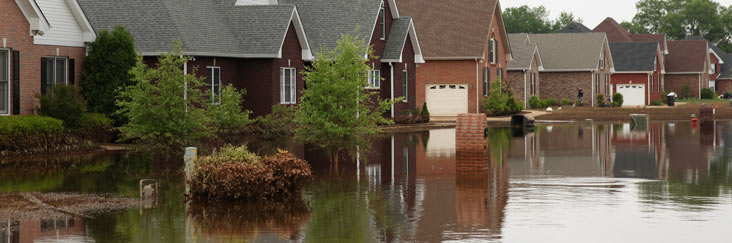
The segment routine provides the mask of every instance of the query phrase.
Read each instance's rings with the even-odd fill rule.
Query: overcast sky
[[[592,29],[596,26],[603,20],[608,17],[612,17],[619,22],[632,20],[636,12],[635,7],[636,0],[546,0],[500,0],[502,8],[515,7],[523,5],[527,5],[531,7],[544,6],[550,13],[550,19],[555,20],[562,11],[570,12],[584,20],[583,24]],[[726,6],[732,5],[732,0],[717,0],[721,5]]]

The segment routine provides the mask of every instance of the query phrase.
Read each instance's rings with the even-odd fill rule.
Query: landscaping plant
[[[598,94],[596,95],[596,99],[597,103],[596,101],[598,107],[604,107],[605,105],[605,98],[604,94]]]
[[[684,99],[692,98],[691,97],[691,88],[689,84],[685,84],[682,88],[681,95]]]
[[[569,98],[564,98],[561,100],[562,106],[567,106],[571,105],[571,102]]]
[[[539,98],[536,96],[531,96],[528,102],[531,109],[538,109],[542,108],[541,105]]]
[[[143,148],[154,150],[181,150],[184,146],[189,146],[197,140],[211,134],[211,129],[206,126],[209,120],[204,109],[200,104],[209,103],[205,98],[203,91],[205,86],[202,79],[193,75],[182,73],[183,66],[189,58],[182,55],[178,42],[175,42],[173,51],[161,55],[155,67],[150,67],[144,63],[142,57],[138,55],[136,66],[131,69],[134,84],[122,90],[117,100],[117,104],[120,108],[117,113],[125,117],[129,122],[120,128],[123,141],[137,140]],[[196,73],[196,68],[190,73]],[[187,92],[187,98],[183,97]]]
[[[502,80],[495,80],[492,85],[493,86],[488,97],[484,99],[484,105],[485,113],[490,116],[499,116],[510,115],[514,114],[519,113],[523,110],[523,104],[516,102],[510,89],[504,89],[501,87],[510,87],[507,85],[501,85]]]
[[[83,67],[83,80],[80,84],[82,94],[89,103],[89,110],[92,112],[101,113],[106,115],[114,120],[114,125],[119,126],[123,125],[126,121],[125,117],[115,113],[118,109],[116,102],[117,95],[121,89],[133,84],[132,79],[132,75],[129,71],[136,65],[136,54],[134,46],[134,40],[132,36],[124,27],[118,26],[113,31],[101,30],[98,34],[94,42],[90,43],[88,47],[88,55],[85,59]]]
[[[622,107],[623,103],[624,103],[622,94],[618,93],[614,93],[612,97],[612,103],[611,103],[613,107]]]
[[[87,112],[86,103],[73,86],[61,85],[55,85],[51,91],[43,95],[36,95],[40,102],[40,106],[36,108],[37,114],[50,117],[56,118],[63,121],[64,127],[74,129],[81,128],[80,120],[83,115]]]
[[[402,100],[382,100],[374,96],[379,94],[365,90],[368,85],[367,75],[371,68],[367,62],[376,58],[373,54],[373,50],[362,38],[352,35],[344,35],[337,43],[335,50],[328,50],[320,52],[312,65],[306,66],[303,72],[303,78],[307,87],[303,92],[295,120],[297,124],[296,137],[300,142],[315,145],[328,152],[332,163],[338,168],[338,159],[342,152],[355,153],[357,148],[364,149],[370,148],[370,138],[376,135],[381,131],[377,124],[391,124],[391,121],[382,116],[394,103]]]
[[[227,85],[221,89],[221,93],[217,103],[211,102],[207,102],[207,115],[210,120],[209,126],[211,126],[217,136],[223,136],[231,134],[236,134],[240,132],[248,125],[253,122],[248,118],[251,112],[247,110],[243,111],[241,106],[242,102],[242,98],[246,91],[242,90],[238,90],[231,85]]]
[[[716,92],[713,90],[709,88],[703,88],[701,91],[701,99],[714,99],[716,96]]]
[[[430,115],[426,101],[423,105],[420,115],[421,122],[426,123],[430,122]]]

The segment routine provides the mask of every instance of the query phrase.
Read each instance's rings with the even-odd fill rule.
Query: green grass
[[[717,97],[713,98],[715,99],[680,99],[676,100],[676,103],[699,104],[700,103],[727,103],[731,100],[725,99],[721,99]]]

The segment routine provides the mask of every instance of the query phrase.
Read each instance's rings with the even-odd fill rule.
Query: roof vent
[[[235,4],[236,6],[247,5],[276,5],[278,4],[278,0],[237,0]]]

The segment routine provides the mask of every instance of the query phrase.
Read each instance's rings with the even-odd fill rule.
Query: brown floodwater
[[[240,203],[186,203],[183,197],[184,185],[181,163],[157,162],[147,156],[117,152],[52,158],[31,158],[0,162],[0,193],[54,193],[111,194],[119,197],[138,198],[140,179],[158,179],[160,191],[156,200],[145,201],[135,208],[100,212],[87,216],[56,214],[45,219],[0,218],[0,242],[229,242],[251,241],[256,242],[387,242],[410,241],[429,242],[446,241],[525,242],[732,242],[726,231],[732,224],[732,121],[721,121],[697,126],[682,122],[657,122],[645,127],[634,127],[621,123],[543,125],[528,133],[517,133],[505,128],[491,128],[487,139],[473,142],[456,141],[455,129],[446,129],[388,135],[374,141],[372,149],[357,154],[355,159],[341,161],[338,172],[332,170],[324,153],[299,145],[290,146],[291,151],[311,162],[316,179],[304,189],[301,200],[262,204]],[[11,203],[0,201],[0,207]]]

